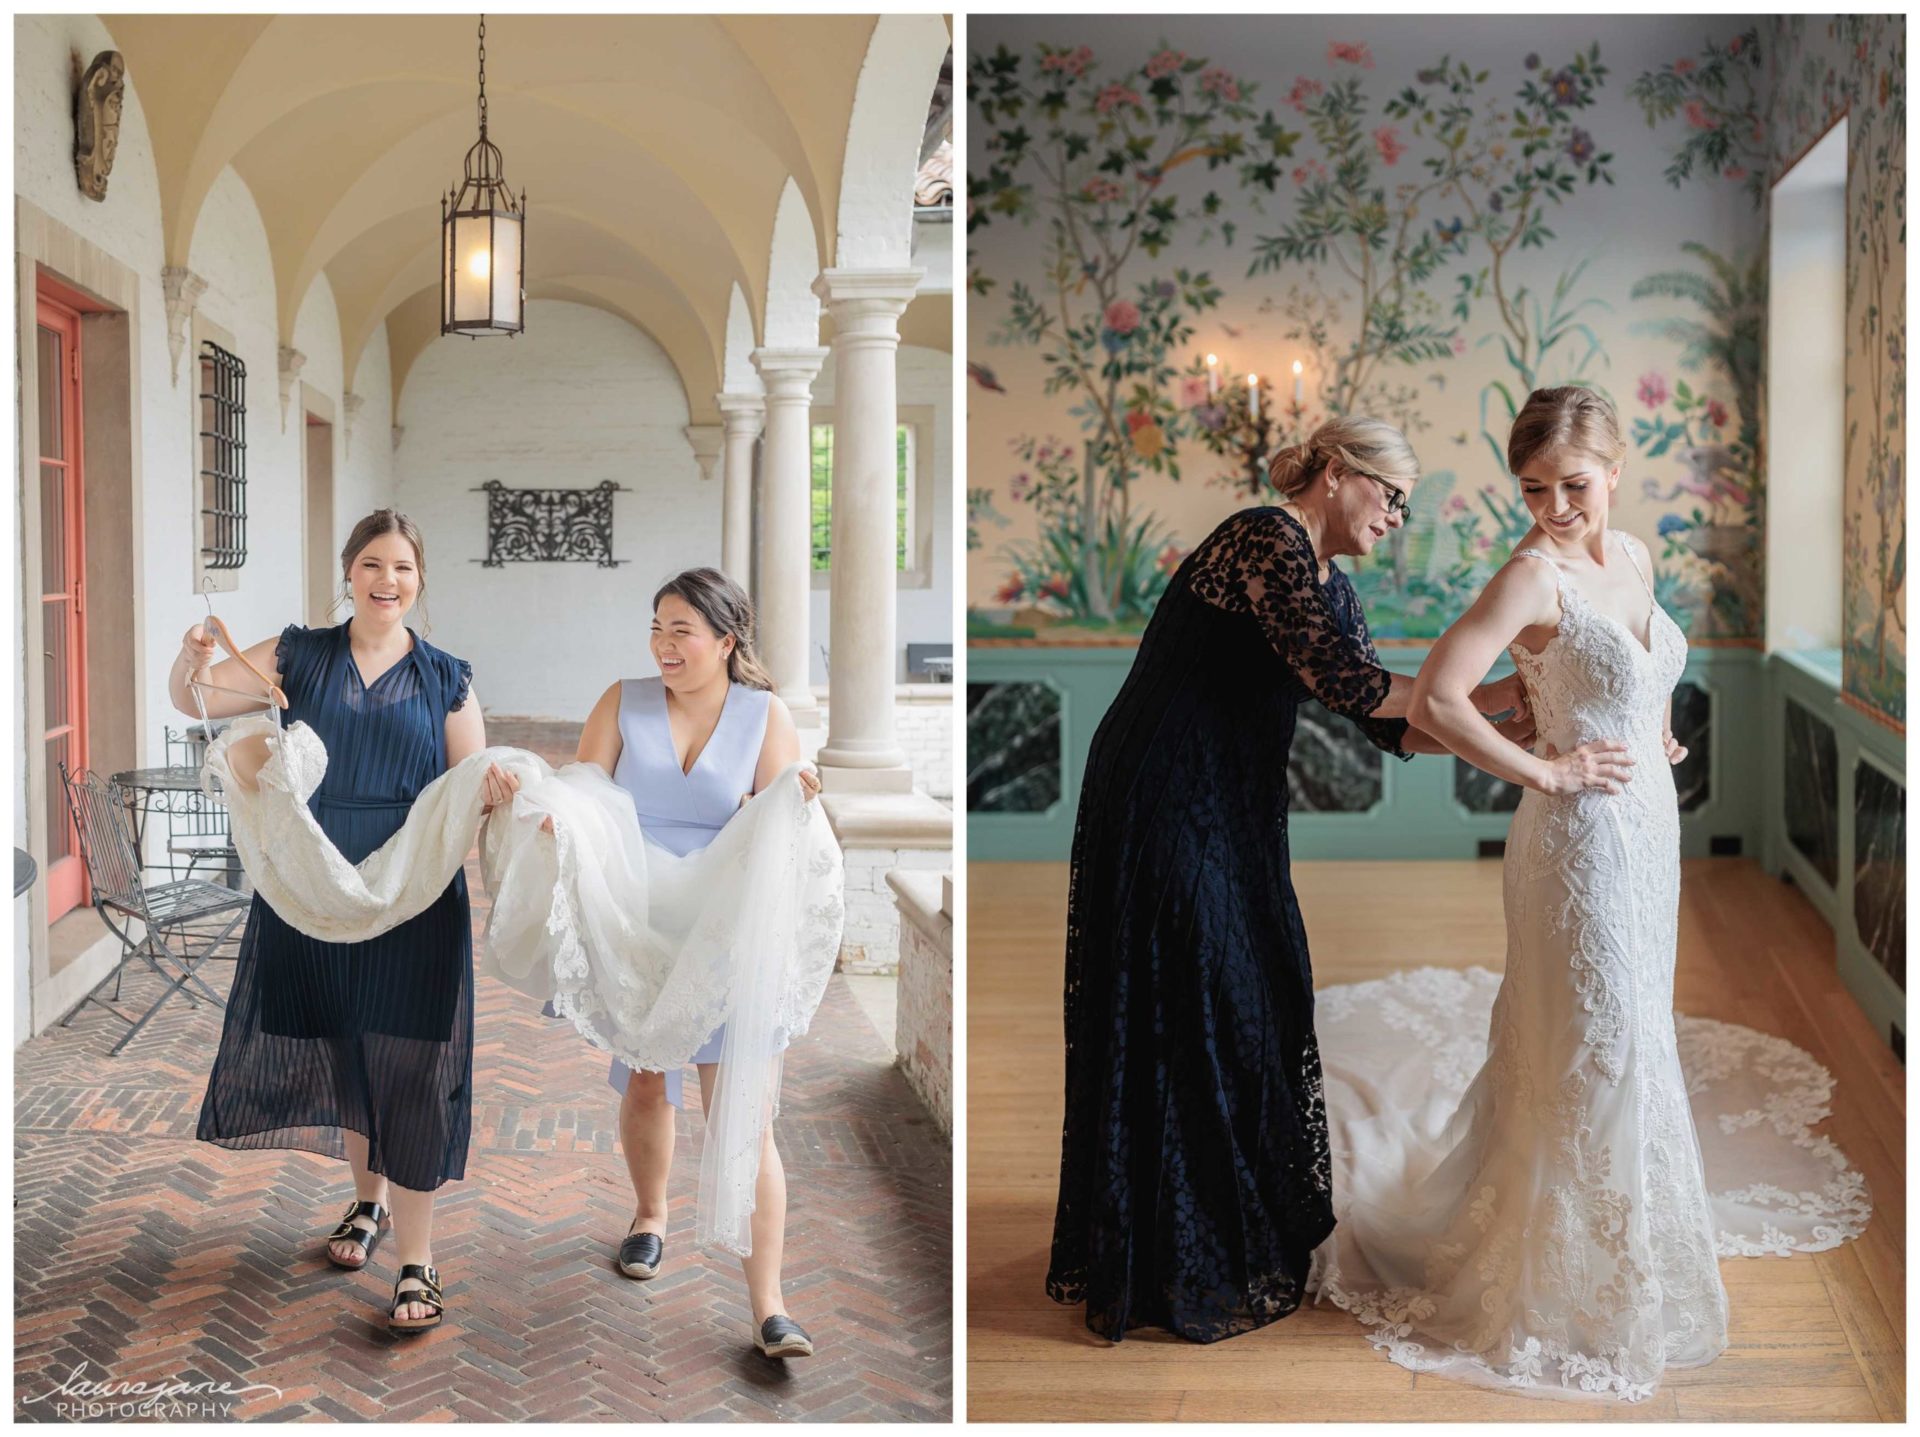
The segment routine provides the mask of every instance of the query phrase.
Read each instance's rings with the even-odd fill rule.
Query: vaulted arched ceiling
[[[508,181],[528,192],[527,293],[599,305],[647,330],[678,365],[697,421],[710,421],[726,358],[729,298],[737,285],[763,324],[776,212],[789,179],[803,201],[822,265],[832,264],[855,92],[876,24],[875,16],[492,15],[486,23],[489,134],[504,152]],[[325,274],[338,304],[347,387],[368,338],[388,324],[396,399],[412,359],[437,336],[439,196],[457,182],[477,125],[475,19],[456,15],[106,15],[102,16],[123,55],[152,134],[169,264],[186,265],[196,223],[212,186],[229,164],[249,186],[270,239],[283,344],[314,281]]]

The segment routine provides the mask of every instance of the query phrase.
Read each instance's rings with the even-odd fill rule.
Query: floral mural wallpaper
[[[1874,342],[1849,384],[1849,691],[1897,720],[1903,717],[1903,623],[1904,22],[1643,16],[1537,20],[1335,17],[1267,19],[980,16],[972,27],[969,199],[970,370],[969,604],[972,635],[1086,643],[1139,631],[1185,551],[1235,506],[1265,502],[1264,457],[1332,416],[1367,411],[1400,425],[1424,462],[1411,522],[1352,572],[1378,639],[1429,640],[1459,615],[1529,524],[1502,457],[1508,423],[1529,388],[1579,381],[1610,394],[1630,431],[1615,517],[1655,553],[1661,597],[1696,642],[1758,643],[1762,631],[1767,179],[1798,136],[1814,137],[1837,106],[1875,104],[1854,142],[1879,156],[1873,183],[1855,192],[1850,331]]]
[[[1844,113],[1848,121],[1846,497],[1843,683],[1857,704],[1901,727],[1905,716],[1905,200],[1906,187],[1905,18],[1899,15],[1872,16],[1790,16],[1769,18],[1764,33],[1770,60],[1771,173],[1781,174]]]

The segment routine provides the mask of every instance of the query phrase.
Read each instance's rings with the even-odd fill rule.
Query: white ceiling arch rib
[[[514,185],[530,190],[527,290],[597,302],[647,329],[679,366],[698,423],[713,419],[736,290],[764,321],[777,211],[795,189],[820,263],[832,263],[851,110],[876,23],[875,16],[516,15],[488,18],[489,123]],[[437,281],[437,195],[453,181],[474,134],[475,40],[469,19],[450,15],[142,15],[102,16],[123,54],[153,135],[169,263],[182,263],[207,193],[230,164],[252,191],[273,248],[284,342],[312,285],[324,273],[337,296],[348,372],[374,331],[391,319],[409,333],[394,337],[396,385],[409,361],[422,255]]]

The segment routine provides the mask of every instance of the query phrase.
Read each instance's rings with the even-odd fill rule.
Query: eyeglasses
[[[1411,507],[1405,491],[1376,475],[1365,473],[1364,477],[1371,479],[1387,492],[1387,512],[1389,517],[1397,516],[1404,522],[1410,521]],[[1356,470],[1352,472],[1364,473]]]

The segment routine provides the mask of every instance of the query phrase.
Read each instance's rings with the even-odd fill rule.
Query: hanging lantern
[[[485,85],[485,16],[479,25],[479,138],[465,156],[463,185],[442,197],[442,334],[517,334],[523,330],[525,189],[516,202],[504,179],[504,163],[500,150],[488,139]]]

